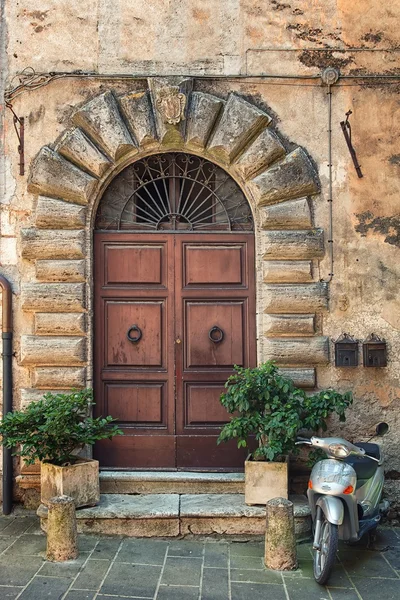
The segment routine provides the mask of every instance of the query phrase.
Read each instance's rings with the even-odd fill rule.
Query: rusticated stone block
[[[28,183],[28,190],[33,193],[59,198],[79,204],[86,204],[89,197],[97,185],[97,180],[90,175],[84,172],[70,162],[66,160],[56,152],[45,146],[41,150],[33,162]]]
[[[312,281],[312,261],[274,261],[268,260],[263,263],[263,273],[264,281],[270,283],[303,283]]]
[[[225,103],[223,100],[209,94],[198,92],[193,92],[191,96],[191,100],[189,109],[187,126],[186,141],[187,146],[196,149],[204,149],[206,146],[211,133],[221,109]]]
[[[116,161],[127,153],[133,151],[136,147],[124,122],[121,117],[116,100],[111,92],[107,91],[91,100],[75,113],[73,119],[74,123],[83,129],[100,147],[112,160]]]
[[[85,281],[85,264],[83,260],[36,260],[36,276],[39,281],[48,282],[81,282]]]
[[[262,229],[308,229],[312,227],[312,219],[309,202],[306,197],[301,199],[289,201],[278,204],[265,207],[261,209]]]
[[[20,405],[21,410],[26,409],[29,404],[43,399],[44,394],[49,393],[67,393],[67,390],[63,390],[47,389],[45,390],[25,388],[20,390],[20,396],[21,400]],[[36,470],[36,465],[31,466],[23,468],[23,472],[30,472]]]
[[[82,206],[69,203],[64,201],[42,196],[39,196],[36,209],[36,227],[44,229],[84,229],[86,220],[86,208]]]
[[[154,118],[149,91],[130,92],[118,98],[121,108],[130,129],[140,147],[148,147],[158,144]]]
[[[84,231],[68,230],[42,230],[34,228],[21,230],[21,245],[23,258],[32,260],[37,259],[79,259],[85,257],[85,244]]]
[[[285,148],[275,133],[269,129],[264,129],[247,150],[243,154],[235,165],[235,169],[239,172],[244,179],[249,179],[253,178],[259,173],[267,168],[271,164],[281,157],[285,155]]]
[[[86,369],[83,367],[38,367],[33,370],[33,383],[36,388],[59,388],[64,390],[84,388],[86,384]]]
[[[264,332],[266,336],[307,336],[314,335],[315,331],[315,315],[310,315],[306,314],[304,315],[265,315],[264,322]]]
[[[316,385],[316,376],[315,369],[311,368],[306,369],[298,368],[280,368],[279,371],[282,375],[289,378],[293,381],[294,385],[300,388],[314,388]]]
[[[57,151],[66,158],[81,168],[88,171],[96,177],[101,177],[112,164],[87,137],[78,127],[74,129],[66,132],[62,137],[57,146]]]
[[[265,246],[264,260],[274,260],[289,259],[294,260],[301,259],[322,258],[324,254],[324,237],[322,229],[313,229],[311,230],[296,231],[290,230],[282,230],[266,231],[263,236],[264,248]]]
[[[249,185],[256,201],[259,206],[271,204],[315,194],[319,191],[318,177],[310,160],[302,148],[297,148],[283,159],[250,181]]]
[[[328,306],[328,287],[326,283],[319,282],[317,283],[299,285],[295,284],[291,285],[285,285],[281,284],[265,286],[266,291],[264,303],[264,312],[271,314],[296,313],[311,313],[326,310]]]
[[[265,342],[264,352],[268,360],[272,360],[281,365],[295,365],[302,364],[306,365],[321,364],[325,364],[329,362],[329,337],[312,337],[299,339],[291,338],[267,338]]]
[[[220,120],[212,134],[207,148],[209,153],[223,162],[228,164],[233,161],[252,139],[270,123],[271,119],[267,114],[238,96],[234,94],[230,94]]]
[[[21,298],[22,308],[25,310],[44,312],[84,312],[85,308],[85,284],[71,283],[28,283],[21,285]]]
[[[159,140],[162,144],[167,145],[181,144],[185,138],[186,120],[191,92],[193,88],[193,78],[174,77],[153,77],[148,79],[148,84],[153,107],[153,111]],[[179,115],[180,110],[176,101],[176,92],[183,94],[184,98],[183,115],[179,116],[178,123],[172,123],[168,122],[168,117]]]
[[[81,337],[41,336],[22,335],[21,338],[21,364],[26,365],[50,365],[78,365],[86,361],[86,339]]]
[[[42,335],[84,335],[86,332],[86,313],[35,313],[35,333]]]

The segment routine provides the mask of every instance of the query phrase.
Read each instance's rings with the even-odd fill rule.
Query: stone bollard
[[[284,498],[275,498],[267,502],[266,507],[266,526],[265,549],[265,566],[270,569],[277,570],[292,570],[297,568],[296,540],[295,535],[294,522],[293,503]]]
[[[72,560],[78,558],[76,514],[74,502],[71,497],[63,495],[58,497],[51,498],[48,502],[47,541],[47,560],[57,562]]]

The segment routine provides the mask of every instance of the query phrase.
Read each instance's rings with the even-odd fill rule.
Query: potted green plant
[[[96,441],[122,434],[116,425],[111,425],[114,420],[111,416],[95,418],[89,416],[93,401],[93,390],[87,389],[67,393],[45,394],[42,400],[29,404],[25,410],[8,413],[0,423],[0,436],[5,447],[15,449],[14,454],[23,457],[27,465],[33,464],[37,461],[41,461],[41,499],[44,504],[52,497],[65,494],[73,497],[77,507],[97,504],[100,498],[99,483],[99,461],[80,457],[78,453],[87,445],[93,445]]]
[[[238,448],[253,448],[245,462],[245,500],[247,504],[264,504],[270,499],[277,496],[288,497],[288,454],[298,454],[299,448],[295,444],[299,430],[315,431],[327,429],[326,419],[335,412],[341,421],[345,421],[345,410],[353,401],[350,393],[341,394],[333,390],[326,390],[307,395],[304,390],[296,388],[292,380],[281,375],[276,365],[270,361],[255,368],[246,368],[235,366],[235,373],[229,377],[225,385],[226,390],[221,396],[221,403],[233,417],[222,429],[217,443],[237,438]]]

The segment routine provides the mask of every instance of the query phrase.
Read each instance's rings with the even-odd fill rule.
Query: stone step
[[[116,494],[102,494],[99,506],[80,509],[76,511],[78,532],[89,534],[124,535],[130,537],[171,537],[191,535],[205,535],[244,536],[265,535],[265,506],[246,506],[243,494],[150,494],[138,495]],[[305,496],[293,496],[289,498],[294,502],[295,528],[297,539],[303,539],[309,536],[311,527],[310,512]],[[42,529],[47,530],[47,508],[42,504],[36,512],[40,518]]]
[[[223,494],[244,493],[244,473],[191,472],[187,471],[181,472],[139,471],[135,472],[107,471],[100,471],[100,488],[102,494]]]

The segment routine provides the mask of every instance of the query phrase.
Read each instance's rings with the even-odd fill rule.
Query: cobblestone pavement
[[[341,546],[336,567],[327,588],[319,586],[313,581],[310,543],[298,545],[299,567],[298,571],[281,573],[266,570],[262,563],[263,542],[244,542],[220,540],[175,539],[165,540],[80,535],[79,540],[80,554],[78,560],[65,563],[50,563],[45,560],[46,539],[41,531],[36,517],[0,517],[0,600],[117,600],[121,598],[136,598],[160,600],[387,600],[400,600],[400,530],[381,529],[372,551],[361,547]]]

